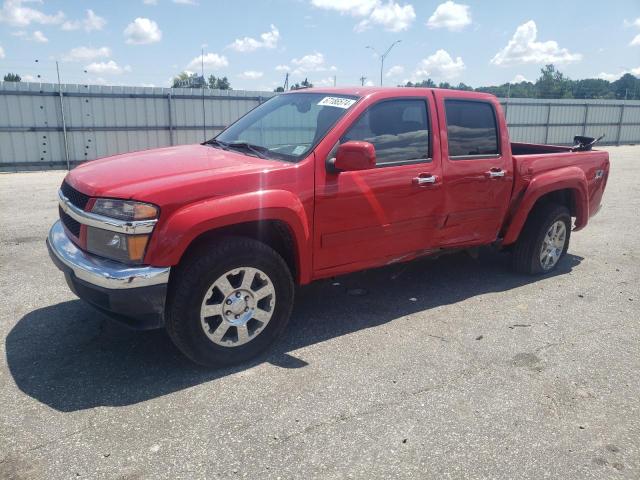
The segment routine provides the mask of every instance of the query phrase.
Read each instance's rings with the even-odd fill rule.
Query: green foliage
[[[21,82],[21,76],[17,74],[13,73],[7,73],[4,77],[4,81],[7,82]]]
[[[296,90],[305,88],[309,88],[313,87],[313,84],[309,82],[307,78],[305,78],[304,81],[295,84],[290,87],[290,90]]]
[[[227,77],[215,77],[214,75],[210,75],[206,81],[202,77],[195,73],[190,74],[186,72],[181,72],[180,74],[173,78],[172,88],[179,88],[183,87],[190,88],[206,88],[224,90],[231,90],[231,86]]]
[[[284,88],[281,86],[280,86],[273,90],[274,92],[279,93],[284,92]]]
[[[553,99],[564,98],[587,99],[640,99],[640,79],[631,74],[627,73],[613,83],[603,79],[593,79],[571,80],[550,64],[540,70],[540,76],[535,83],[526,81],[515,83],[507,83],[500,85],[474,88],[461,82],[456,86],[451,85],[447,82],[443,82],[437,85],[434,81],[429,78],[420,82],[407,82],[404,86],[413,87],[446,88],[450,89],[474,91],[489,93],[499,97],[532,98],[548,98]]]
[[[208,79],[208,87],[211,89],[228,90],[232,89],[229,81],[226,76],[217,78],[213,75],[210,75]]]

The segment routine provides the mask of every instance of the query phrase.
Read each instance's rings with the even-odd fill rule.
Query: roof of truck
[[[379,87],[357,86],[349,87],[318,87],[306,88],[285,92],[288,93],[319,93],[345,95],[350,95],[365,96],[373,94],[381,94],[392,95],[396,92],[401,91],[406,95],[409,92],[415,92],[416,95],[423,95],[433,91],[446,92],[452,94],[452,96],[486,98],[495,96],[490,94],[482,92],[435,88],[411,87]]]

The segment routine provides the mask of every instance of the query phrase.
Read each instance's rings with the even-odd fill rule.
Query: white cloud
[[[208,53],[203,56],[205,57],[198,56],[192,59],[189,63],[186,68],[200,71],[202,63],[204,63],[204,67],[210,70],[217,70],[221,68],[226,67],[229,65],[227,58],[216,53]]]
[[[599,73],[597,77],[601,79],[606,80],[611,82],[617,80],[625,74],[630,73],[635,76],[640,77],[640,67],[639,67],[628,70],[624,70],[618,73],[611,73],[603,72]]]
[[[46,43],[50,40],[40,31],[35,31],[31,34],[23,30],[11,32],[11,35],[39,43]]]
[[[6,56],[4,48],[1,45],[0,47],[0,59],[6,58],[4,57]]]
[[[432,29],[441,28],[445,28],[451,31],[458,31],[471,24],[470,6],[454,3],[453,1],[449,0],[438,6],[427,22],[427,26]]]
[[[97,15],[90,8],[86,12],[86,17],[81,20],[65,21],[62,25],[62,29],[69,31],[83,29],[87,32],[95,31],[96,30],[101,30],[105,26],[107,22],[104,18]]]
[[[364,86],[368,87],[372,87],[376,85],[375,84],[372,80],[367,80],[366,82],[365,80]]]
[[[308,54],[298,59],[292,59],[292,63],[302,72],[317,71],[323,68],[325,62],[324,55],[321,53],[317,52],[312,54]]]
[[[432,77],[437,79],[450,80],[459,76],[466,68],[461,57],[456,57],[455,61],[448,52],[440,48],[432,55],[422,60],[419,64],[413,76],[416,79],[423,79],[427,77]]]
[[[338,69],[334,66],[328,66],[327,67],[323,53],[316,52],[315,53],[309,54],[297,59],[292,59],[291,63],[296,67],[293,72],[296,76],[305,73],[312,72],[335,71]]]
[[[282,65],[277,65],[275,68],[276,71],[282,72],[286,72],[290,70],[290,68],[288,65],[280,64]]]
[[[323,79],[315,80],[311,81],[311,82],[314,86],[321,87],[333,87],[334,85],[334,77],[330,76],[332,77],[321,78]]]
[[[6,23],[12,26],[23,27],[28,26],[32,23],[47,25],[53,25],[62,23],[65,18],[64,12],[59,11],[54,14],[47,14],[39,10],[29,7],[23,6],[23,3],[28,3],[21,0],[6,0],[0,10],[0,23]]]
[[[198,4],[199,3],[194,0],[173,0],[173,3],[181,5],[197,6]]]
[[[253,80],[260,78],[263,76],[263,72],[257,71],[246,71],[239,75],[239,76],[244,79],[248,79]]]
[[[30,74],[26,74],[21,76],[22,81],[27,82],[33,82],[37,81],[36,77]]]
[[[143,4],[147,5],[156,6],[158,4],[158,0],[143,0]]]
[[[639,34],[635,36],[630,43],[629,46],[640,46],[640,34]]]
[[[99,58],[107,58],[111,56],[111,52],[110,48],[105,46],[103,47],[95,48],[80,46],[72,49],[60,58],[64,61],[69,61],[73,62],[76,61],[80,62],[89,61]]]
[[[111,60],[107,62],[94,62],[86,66],[85,69],[88,73],[97,74],[119,75],[125,72],[130,72],[132,67],[128,66],[122,67],[112,60]]]
[[[399,65],[395,65],[390,68],[387,72],[385,76],[387,77],[391,77],[401,75],[404,73],[404,67],[403,67]]]
[[[521,74],[517,74],[513,79],[511,82],[511,83],[515,83],[528,82],[529,80]]]
[[[250,52],[261,48],[270,49],[276,48],[280,35],[278,29],[272,24],[269,32],[262,33],[259,41],[251,37],[244,37],[236,40],[227,47],[240,52]]]
[[[625,19],[623,23],[625,27],[636,27],[640,28],[640,17],[639,17],[634,20],[630,21],[629,21]]]
[[[415,10],[411,4],[402,5],[391,0],[384,3],[380,0],[310,0],[313,6],[323,9],[336,11],[342,14],[347,14],[357,17],[366,17],[357,24],[354,28],[355,31],[360,32],[364,31],[375,25],[380,25],[386,30],[396,32],[408,29],[416,17]]]
[[[369,14],[379,2],[378,0],[312,0],[311,2],[313,6],[324,9],[331,10],[335,10],[343,14],[350,14],[354,16],[365,16]]]
[[[159,42],[162,37],[162,33],[156,22],[147,18],[138,17],[125,28],[124,32],[123,32],[126,38],[126,43],[131,44],[149,44]]]
[[[581,60],[582,55],[569,52],[566,48],[560,48],[557,42],[552,40],[542,42],[536,41],[537,35],[537,27],[534,21],[531,20],[519,26],[508,44],[491,59],[491,63],[495,65],[502,66],[521,64],[547,64],[551,63],[558,64],[574,62]]]
[[[38,30],[33,32],[31,39],[32,40],[38,43],[46,43],[50,40],[40,31]]]
[[[372,25],[380,25],[386,30],[396,32],[407,30],[415,19],[416,15],[413,6],[409,4],[402,6],[397,3],[391,1],[386,4],[381,4],[375,7],[368,18],[363,20],[354,27],[355,32],[362,32],[372,27]]]

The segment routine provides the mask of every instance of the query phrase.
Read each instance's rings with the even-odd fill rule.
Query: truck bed
[[[512,155],[534,155],[558,153],[570,152],[572,147],[541,144],[512,142],[511,145]]]

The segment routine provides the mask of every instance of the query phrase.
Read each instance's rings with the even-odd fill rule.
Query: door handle
[[[501,178],[505,176],[505,171],[501,169],[493,169],[485,173],[490,178]]]
[[[437,176],[428,174],[424,174],[424,176],[420,176],[413,178],[413,183],[419,186],[426,185],[431,185],[437,183],[438,179],[438,177]]]

